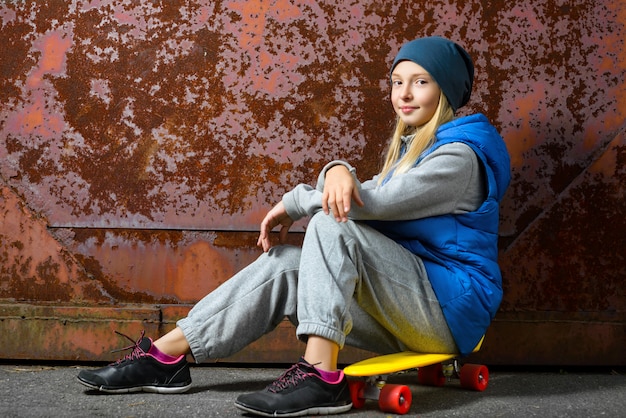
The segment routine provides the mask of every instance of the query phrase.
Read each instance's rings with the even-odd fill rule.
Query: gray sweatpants
[[[320,212],[311,218],[306,231],[302,247],[286,246],[275,246],[197,303],[186,317],[177,323],[184,333],[196,362],[227,357],[237,352],[273,329],[287,316],[296,326],[297,337],[304,341],[309,334],[335,341],[341,348],[346,344],[379,353],[389,353],[404,350],[427,352],[456,352],[456,346],[420,259],[397,243],[367,225],[352,221],[338,224],[333,217]]]

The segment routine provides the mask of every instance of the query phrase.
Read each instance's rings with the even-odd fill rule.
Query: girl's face
[[[405,124],[414,127],[420,127],[429,121],[434,115],[439,103],[440,89],[437,83],[423,67],[411,61],[402,61],[395,66],[391,78],[392,84],[391,97],[391,101],[395,111]]]

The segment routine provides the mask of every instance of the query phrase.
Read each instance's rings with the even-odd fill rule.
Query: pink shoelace
[[[133,343],[133,344],[123,348],[112,350],[111,353],[114,353],[123,351],[132,350],[131,353],[126,355],[122,358],[117,360],[114,364],[119,364],[127,360],[133,360],[145,356],[146,353],[139,345],[143,339],[145,334],[145,330],[142,330],[141,335],[137,341],[135,341],[130,337],[126,335],[115,330],[114,332],[119,335],[124,337]]]
[[[286,371],[275,381],[267,387],[267,390],[273,393],[277,393],[289,387],[294,386],[308,378],[312,373],[302,370],[302,366],[305,364],[297,363],[290,368]]]

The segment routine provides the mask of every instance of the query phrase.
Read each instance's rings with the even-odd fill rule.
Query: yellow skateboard
[[[410,352],[409,351],[380,356],[364,360],[353,364],[345,368],[344,373],[349,376],[367,378],[349,381],[350,391],[354,408],[362,408],[367,399],[378,400],[379,408],[385,412],[405,414],[409,411],[412,400],[412,394],[409,387],[405,385],[386,384],[387,376],[391,374],[417,368],[419,384],[442,387],[448,379],[459,378],[462,387],[478,391],[482,391],[486,389],[489,377],[488,369],[485,365],[465,364],[460,368],[456,354],[433,354]],[[481,348],[482,339],[473,351],[476,352]]]

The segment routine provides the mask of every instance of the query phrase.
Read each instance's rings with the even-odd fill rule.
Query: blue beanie
[[[474,68],[471,57],[462,47],[451,41],[441,37],[427,37],[411,41],[403,45],[395,58],[391,68],[390,74],[399,62],[407,60],[416,63],[425,69],[435,80],[442,90],[448,101],[455,112],[469,101],[473,84]]]

